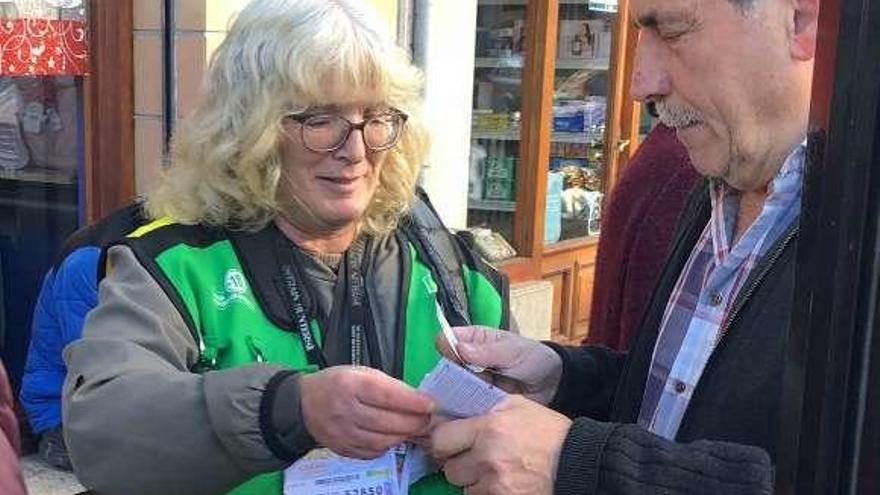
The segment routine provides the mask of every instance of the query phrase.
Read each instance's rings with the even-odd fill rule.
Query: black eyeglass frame
[[[360,130],[363,143],[368,152],[378,152],[385,151],[394,147],[399,141],[408,120],[408,115],[402,111],[395,108],[387,110],[359,122],[355,123],[338,114],[325,113],[294,112],[283,115],[282,120],[290,118],[300,124],[300,138],[304,146],[311,151],[318,153],[334,152],[343,147],[350,137],[353,130]],[[331,116],[341,119],[348,124],[348,128],[345,134],[335,146],[326,148],[314,148],[308,145],[305,137],[306,121],[311,118],[321,116]],[[367,123],[376,118],[390,115],[401,119],[396,136],[386,145],[379,147],[375,147],[368,144],[366,139],[366,135],[364,131]]]

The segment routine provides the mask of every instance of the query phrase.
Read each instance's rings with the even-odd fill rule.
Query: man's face
[[[790,2],[779,0],[757,0],[754,6],[744,10],[726,0],[632,0],[630,9],[634,20],[641,28],[632,83],[632,94],[637,100],[655,100],[661,121],[677,130],[679,138],[686,147],[697,170],[705,175],[721,178],[739,190],[759,190],[770,181],[787,154],[802,138],[807,113],[804,95],[808,98],[809,80],[804,94],[804,67],[791,56],[790,41],[794,17]]]

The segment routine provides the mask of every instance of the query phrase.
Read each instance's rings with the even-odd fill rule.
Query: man
[[[526,397],[512,397],[487,416],[442,424],[433,431],[430,447],[451,482],[467,488],[467,494],[572,493],[771,493],[787,328],[791,312],[796,240],[819,0],[631,0],[630,9],[641,30],[633,77],[633,97],[655,103],[662,122],[676,130],[698,172],[710,178],[694,190],[673,240],[670,256],[628,357],[602,348],[567,348],[543,345],[512,335],[481,328],[457,329],[463,359],[493,368],[501,385]]]
[[[594,286],[602,288],[593,292],[589,331],[584,343],[604,345],[623,352],[629,348],[665,263],[675,226],[690,191],[700,176],[690,162],[686,150],[677,139],[675,130],[660,123],[647,136],[623,171],[603,211],[602,223],[595,268]]]

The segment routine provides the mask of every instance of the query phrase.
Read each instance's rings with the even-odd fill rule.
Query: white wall
[[[426,77],[425,104],[425,117],[432,136],[432,149],[425,167],[422,183],[447,226],[453,228],[462,228],[466,226],[473,78],[476,31],[477,0],[416,0],[413,39],[415,58],[425,71]]]

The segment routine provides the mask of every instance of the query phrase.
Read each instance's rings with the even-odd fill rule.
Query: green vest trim
[[[298,334],[279,327],[263,312],[231,241],[213,230],[208,236],[203,228],[164,224],[136,238],[125,241],[178,308],[199,344],[200,356],[194,372],[229,368],[259,362],[282,364],[300,372],[315,372],[317,367],[309,364]],[[441,328],[436,316],[437,283],[429,266],[419,256],[415,247],[409,242],[410,269],[409,288],[402,293],[406,295],[403,378],[406,383],[416,387],[440,359],[433,343]],[[506,287],[499,287],[477,267],[464,262],[462,269],[471,320],[474,324],[497,327],[506,326],[507,309],[504,298]],[[282,472],[258,475],[231,491],[230,495],[252,495],[282,492]],[[410,493],[417,495],[461,494],[461,490],[447,483],[440,474],[435,474],[421,480],[410,488]],[[322,336],[318,323],[311,319],[310,325],[320,344]]]

